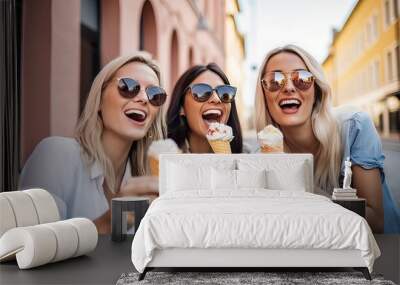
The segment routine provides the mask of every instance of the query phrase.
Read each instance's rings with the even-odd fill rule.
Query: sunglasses
[[[275,92],[282,89],[288,80],[287,74],[292,82],[295,87],[296,88],[302,91],[308,90],[312,85],[314,81],[314,75],[310,72],[306,70],[297,70],[287,73],[278,71],[268,72],[265,76],[261,81],[262,84],[265,89],[270,92]]]
[[[118,82],[118,88],[120,95],[124,98],[131,99],[138,95],[141,89],[139,82],[134,79],[130,78],[117,78]],[[155,106],[159,106],[163,105],[166,100],[167,96],[165,90],[158,86],[148,86],[145,90],[149,103]]]
[[[203,83],[197,83],[199,84],[195,84],[191,85],[186,88],[185,93],[189,90],[190,90],[193,97],[195,101],[200,102],[204,102],[208,101],[211,96],[212,96],[214,91],[215,91],[222,103],[230,103],[233,101],[236,94],[237,88],[233,86],[227,85],[220,85],[214,88],[213,89],[210,85]]]

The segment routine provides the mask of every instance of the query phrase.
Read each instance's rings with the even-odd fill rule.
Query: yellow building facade
[[[399,50],[400,24],[399,20],[400,0],[359,0],[353,9],[341,30],[335,31],[329,54],[323,63],[324,70],[333,92],[333,105],[353,105],[361,108],[371,115],[378,129],[383,137],[398,137],[400,130],[400,91]]]
[[[240,11],[240,7],[237,0],[225,0],[225,16],[226,20],[225,27],[225,68],[226,73],[232,85],[238,88],[235,100],[238,111],[238,113],[243,129],[247,129],[246,121],[244,118],[245,114],[244,95],[244,77],[245,79],[244,64],[245,48],[243,35],[239,32],[236,20],[236,16]]]

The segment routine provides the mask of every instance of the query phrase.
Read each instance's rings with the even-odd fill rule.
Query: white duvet
[[[332,202],[327,198],[322,196],[304,192],[276,191],[251,189],[231,192],[204,193],[200,194],[196,191],[188,191],[167,193],[154,201],[141,222],[132,244],[132,261],[136,269],[141,273],[152,258],[155,249],[175,248],[227,248],[322,249],[358,249],[371,273],[374,261],[380,255],[380,251],[365,219],[354,213]]]

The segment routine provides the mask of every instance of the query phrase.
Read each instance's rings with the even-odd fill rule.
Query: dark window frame
[[[93,80],[100,70],[101,52],[101,0],[96,0],[97,4],[97,12],[98,30],[96,31],[88,27],[81,22],[80,26],[81,40],[81,57],[80,64],[81,68],[80,83],[80,94],[79,111],[79,115],[83,111]],[[93,65],[91,67],[91,76],[84,81],[82,68],[84,67],[82,57],[83,44],[89,42],[95,47],[93,51],[92,57],[92,61]]]
[[[21,146],[20,133],[20,119],[21,99],[20,90],[21,36],[22,0],[9,0],[7,1],[0,1],[0,42],[3,42],[0,46],[0,65],[2,70],[0,74],[0,127],[1,131],[0,144],[0,166],[1,170],[0,177],[0,192],[5,191],[17,191],[20,168],[20,150]]]

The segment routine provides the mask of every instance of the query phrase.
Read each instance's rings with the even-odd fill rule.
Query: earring
[[[179,114],[180,116],[184,117],[185,115],[185,113],[183,107],[181,107]]]

